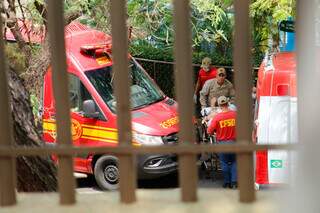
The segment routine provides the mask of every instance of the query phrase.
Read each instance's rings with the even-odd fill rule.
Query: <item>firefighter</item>
[[[201,68],[199,71],[196,85],[195,89],[194,98],[195,103],[197,103],[197,98],[199,95],[199,93],[206,81],[210,79],[216,78],[217,73],[217,69],[216,68],[211,66],[211,60],[209,57],[205,57],[202,61]]]
[[[218,104],[221,110],[213,119],[210,124],[207,130],[208,134],[212,135],[212,134],[216,133],[216,139],[218,144],[230,144],[235,143],[236,137],[236,112],[229,109],[228,104],[228,99],[224,96],[220,96],[218,99]],[[219,157],[223,174],[223,178],[224,180],[223,184],[223,188],[237,188],[237,174],[236,155],[233,153],[219,153]]]

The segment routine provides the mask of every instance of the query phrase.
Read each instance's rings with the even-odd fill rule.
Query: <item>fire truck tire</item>
[[[119,175],[118,160],[116,157],[112,156],[104,155],[99,158],[96,162],[94,166],[94,176],[97,183],[99,187],[103,190],[115,190],[119,188]]]

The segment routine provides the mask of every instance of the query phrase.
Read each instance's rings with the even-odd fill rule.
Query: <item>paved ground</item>
[[[206,179],[204,174],[200,171],[199,186],[197,193],[198,202],[186,203],[181,202],[181,191],[178,187],[177,175],[171,175],[157,180],[139,181],[136,193],[137,200],[134,204],[126,205],[119,202],[119,193],[115,191],[108,191],[105,193],[99,190],[92,177],[86,178],[77,178],[78,187],[77,189],[76,204],[69,206],[59,205],[59,193],[19,193],[17,198],[19,204],[12,207],[1,208],[0,213],[18,213],[23,212],[38,213],[42,213],[50,209],[50,213],[60,212],[73,213],[102,212],[107,210],[116,213],[127,212],[136,213],[151,212],[155,213],[159,212],[163,213],[180,212],[196,212],[209,213],[213,212],[234,213],[278,213],[289,212],[291,211],[283,211],[282,207],[285,206],[284,210],[289,210],[289,205],[281,205],[276,201],[282,201],[286,196],[279,191],[271,190],[261,190],[257,192],[257,201],[253,203],[249,204],[239,202],[239,190],[221,189],[222,177],[221,172],[216,172],[213,178]]]
[[[139,180],[138,183],[138,188],[141,189],[173,189],[178,188],[178,178],[177,174],[173,174],[166,177],[161,178],[152,180]],[[215,175],[208,175],[203,172],[203,170],[199,170],[199,183],[198,187],[201,188],[218,188],[216,189],[222,188],[222,176],[221,171],[218,171],[213,174]],[[93,177],[89,176],[88,178],[77,178],[77,192],[81,194],[87,194],[102,193],[102,192],[98,187]]]
[[[210,213],[214,212],[223,213],[279,213],[292,212],[291,205],[287,205],[289,202],[283,202],[285,196],[281,193],[269,190],[265,191],[259,191],[257,194],[257,201],[249,204],[239,202],[239,192],[236,190],[212,189],[199,188],[197,192],[198,202],[185,203],[181,202],[181,190],[176,187],[171,189],[138,189],[136,192],[137,201],[129,205],[124,204],[119,202],[119,192],[109,192],[105,193],[99,192],[95,192],[91,194],[87,193],[77,193],[76,199],[77,203],[74,205],[59,205],[59,193],[19,193],[17,198],[19,203],[15,206],[0,208],[0,213],[41,213],[50,211],[50,213],[74,213],[103,212],[121,213],[125,212],[136,213],[173,213],[180,213],[184,212],[189,213],[199,212],[204,213]],[[286,208],[281,209],[279,202]]]

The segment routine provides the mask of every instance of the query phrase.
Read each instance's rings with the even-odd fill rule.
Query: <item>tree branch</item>
[[[75,11],[77,12],[71,12],[65,15],[65,25],[67,25],[71,23],[73,21],[78,18],[82,15],[80,11]]]
[[[16,16],[15,4],[15,0],[7,0],[8,5],[8,9],[6,12],[7,17],[6,22],[6,23],[8,27],[11,31],[20,49],[25,53],[26,58],[26,62],[27,66],[29,64],[29,60],[31,56],[31,49],[23,37],[21,30],[19,27],[18,20]]]
[[[48,18],[46,17],[48,17],[46,4],[41,4],[40,2],[36,1],[34,1],[34,5],[37,10],[43,19],[43,23],[46,27],[47,30],[47,22]]]

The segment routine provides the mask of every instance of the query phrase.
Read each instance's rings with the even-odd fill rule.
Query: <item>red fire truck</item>
[[[77,22],[73,22],[65,28],[65,36],[67,67],[69,79],[69,91],[71,107],[72,134],[73,144],[77,146],[117,146],[116,102],[113,88],[114,74],[112,67],[113,62],[111,49],[112,43],[111,37],[102,32],[87,27]],[[137,146],[143,146],[173,144],[177,143],[178,121],[176,102],[165,95],[135,59],[129,56],[129,74],[132,82],[130,86],[131,94],[133,144]],[[74,168],[76,172],[93,174],[98,185],[103,189],[113,190],[118,188],[119,176],[117,157],[109,154],[101,155],[93,154],[79,155],[74,158]],[[138,157],[137,163],[138,177],[142,179],[160,177],[175,172],[177,168],[176,155],[159,155],[143,155]],[[52,71],[49,67],[44,77],[43,92],[43,140],[48,144],[54,145],[56,141],[55,108],[55,102],[52,89]]]

